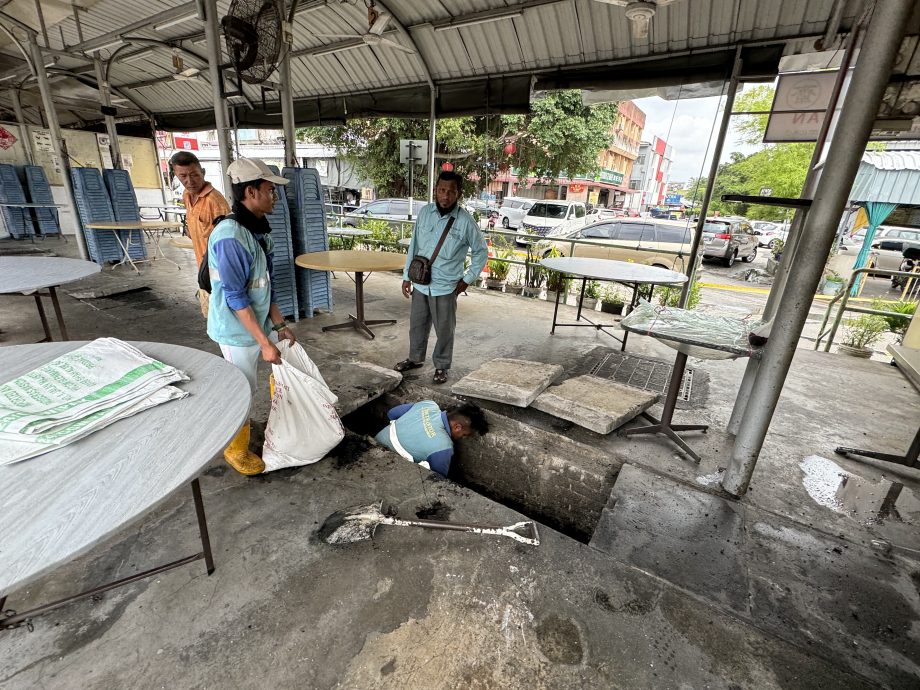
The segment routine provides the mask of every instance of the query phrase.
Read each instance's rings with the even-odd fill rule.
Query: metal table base
[[[589,327],[605,333],[621,343],[621,351],[625,350],[628,332],[624,331],[621,337],[606,329],[617,327],[617,324],[599,324],[582,315],[582,309],[588,277],[583,277],[577,306],[576,323],[562,323],[557,321],[560,293],[556,292],[556,297],[551,330],[551,336],[557,327]],[[641,296],[638,284],[631,284],[632,289],[632,295],[628,310],[624,310],[626,313],[637,305]],[[630,284],[624,283],[628,288]],[[650,290],[654,290],[653,285]]]
[[[70,604],[80,599],[96,595],[199,560],[205,560],[207,575],[212,574],[215,570],[204,508],[200,490],[199,480],[195,478],[191,484],[202,547],[202,551],[175,561],[161,565],[121,579],[110,582],[62,599],[22,612],[18,612],[4,609],[7,596],[0,596],[0,630],[15,628],[25,623],[30,624],[31,619]]]
[[[341,323],[322,327],[323,332],[334,330],[348,329],[351,328],[365,335],[370,339],[375,339],[375,334],[368,326],[389,325],[397,323],[396,319],[387,319],[369,320],[365,319],[364,310],[364,299],[363,284],[366,279],[363,272],[355,272],[355,276],[354,280],[356,288],[356,315],[349,314],[349,320]],[[372,274],[368,273],[367,278]]]
[[[53,338],[45,312],[41,298],[45,296],[50,296],[61,334],[63,340],[69,340],[55,286],[48,287],[48,293],[34,292],[33,294],[44,332],[45,338],[37,342],[52,342]]]
[[[865,450],[847,447],[839,447],[835,448],[835,453],[849,457],[850,455],[870,458],[908,467],[920,467],[919,459],[920,461],[920,427],[918,430],[907,451],[904,455],[898,455],[869,450]],[[852,457],[853,460],[859,461],[860,457]]]

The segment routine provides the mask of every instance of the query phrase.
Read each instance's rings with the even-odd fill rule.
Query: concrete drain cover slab
[[[660,395],[645,390],[624,385],[608,379],[589,375],[582,375],[565,381],[559,385],[548,388],[531,403],[533,408],[566,420],[600,434],[608,434],[632,419],[658,401]]]
[[[564,373],[561,366],[523,360],[498,358],[485,363],[479,368],[456,382],[451,389],[454,394],[494,401],[520,407],[527,407],[550,385]]]
[[[672,361],[629,354],[603,346],[599,346],[590,351],[572,373],[577,374],[587,374],[607,379],[633,387],[640,388],[663,395],[666,391],[673,366]],[[703,407],[708,397],[709,381],[709,373],[688,365],[682,383],[677,402],[677,409],[698,408]]]

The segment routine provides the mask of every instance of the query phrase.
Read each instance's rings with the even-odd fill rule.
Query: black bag
[[[454,217],[450,217],[446,226],[437,244],[431,257],[417,256],[412,259],[409,265],[407,273],[410,281],[417,284],[424,285],[430,285],[432,278],[432,265],[437,257],[442,245],[446,238],[454,221]]]
[[[197,279],[199,289],[209,294],[211,293],[211,284],[208,257],[207,253],[206,253],[199,268]],[[225,219],[235,219],[235,214],[231,213],[230,214],[216,218],[214,222],[214,227],[216,227],[218,223]]]

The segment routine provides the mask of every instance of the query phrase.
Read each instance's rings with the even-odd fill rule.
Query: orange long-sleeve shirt
[[[192,241],[196,261],[199,266],[207,252],[208,238],[213,229],[214,219],[230,213],[230,208],[228,203],[221,193],[208,182],[193,204],[187,189],[183,194],[183,202],[186,208],[186,220],[190,237]]]

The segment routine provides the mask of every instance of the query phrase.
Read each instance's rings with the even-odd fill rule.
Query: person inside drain
[[[391,422],[374,436],[377,442],[411,461],[446,477],[448,473],[454,452],[454,443],[473,434],[485,435],[489,429],[489,424],[481,408],[472,404],[464,404],[443,410],[434,401],[424,400],[419,402],[399,405],[390,409],[387,414]]]
[[[488,248],[484,237],[473,217],[457,203],[463,188],[463,177],[454,171],[441,171],[434,192],[435,202],[421,208],[411,240],[403,273],[402,294],[410,300],[409,357],[395,365],[395,371],[403,372],[424,366],[431,327],[435,329],[436,341],[432,356],[435,369],[432,383],[441,384],[446,383],[451,365],[456,325],[457,299],[479,276],[488,259]],[[430,282],[423,284],[410,280],[410,267],[416,257],[434,258],[430,265]],[[469,267],[465,269],[465,262],[468,252],[472,253]]]

